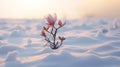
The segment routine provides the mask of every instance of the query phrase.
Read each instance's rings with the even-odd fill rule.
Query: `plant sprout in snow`
[[[46,17],[45,17],[47,24],[47,26],[43,26],[41,33],[41,37],[42,35],[45,39],[45,40],[49,45],[51,49],[57,49],[62,45],[64,40],[65,40],[65,37],[59,36],[57,34],[59,29],[63,27],[65,24],[66,23],[62,23],[62,21],[57,19],[57,18],[56,14],[50,15],[50,14]],[[57,25],[56,26],[56,24],[57,24]]]

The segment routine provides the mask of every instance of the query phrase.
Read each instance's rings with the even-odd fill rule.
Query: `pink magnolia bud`
[[[44,30],[43,29],[41,32],[41,36],[44,36],[45,38],[46,34]]]
[[[62,22],[60,21],[62,20],[59,20],[58,24],[61,28],[63,26]]]
[[[57,18],[56,14],[52,15],[49,14],[46,18],[48,26],[49,25],[50,26],[54,26],[55,22],[56,22]]]

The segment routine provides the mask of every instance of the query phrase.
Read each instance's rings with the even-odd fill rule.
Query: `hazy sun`
[[[46,7],[51,4],[51,1],[49,0],[22,0],[21,3],[22,1],[23,5],[25,5],[29,7],[30,8],[35,7],[33,6],[43,7],[43,8]],[[38,7],[36,7],[36,8],[37,8]]]
[[[27,9],[28,15],[26,16],[30,16],[31,15],[31,17],[38,17],[36,18],[40,17],[38,18],[42,17],[44,17],[42,16],[50,13],[56,13],[60,15],[58,15],[61,19],[62,15],[62,11],[57,7],[57,5],[54,0],[22,0],[19,2],[23,2],[22,3],[21,7],[25,7],[23,8]],[[34,14],[30,14],[31,13],[32,13]]]

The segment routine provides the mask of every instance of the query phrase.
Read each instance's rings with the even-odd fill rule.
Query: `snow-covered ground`
[[[40,35],[41,28],[45,21],[43,20],[45,19],[37,20],[33,20],[35,19],[29,20],[14,20],[4,19],[0,19],[0,67],[120,67],[120,21],[119,19],[105,18],[101,18],[89,17],[87,18],[71,20],[66,20],[67,23],[65,27],[64,27],[59,31],[60,33],[60,35],[64,35],[66,38],[66,40],[61,48],[54,50],[50,49],[49,47],[44,45],[46,43]]]

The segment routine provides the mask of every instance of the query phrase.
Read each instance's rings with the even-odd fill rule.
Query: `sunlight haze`
[[[120,7],[119,9],[120,5],[120,0],[0,0],[0,18],[41,18],[45,16],[46,14],[53,13],[58,13],[56,14],[60,17],[59,18],[63,17],[72,18],[80,18],[86,16],[93,15],[91,16],[106,17],[120,17],[119,13],[120,11]]]

